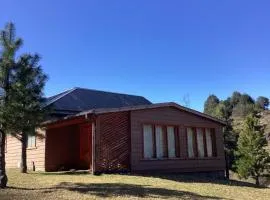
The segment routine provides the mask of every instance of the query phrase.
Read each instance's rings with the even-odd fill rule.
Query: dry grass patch
[[[42,199],[102,199],[106,198],[111,199],[137,199],[141,198],[150,199],[154,199],[158,198],[165,199],[253,199],[269,199],[270,195],[270,189],[266,188],[256,188],[253,184],[237,181],[230,181],[197,178],[189,176],[172,175],[149,177],[130,175],[106,175],[94,176],[83,172],[69,173],[37,173],[21,174],[16,170],[8,170],[9,181],[8,188],[0,191],[0,200],[13,199],[28,200],[33,199],[37,200]]]

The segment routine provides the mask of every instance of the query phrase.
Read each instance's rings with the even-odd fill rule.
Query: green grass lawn
[[[22,174],[15,170],[8,170],[8,174],[9,180],[7,189],[0,189],[0,200],[13,199],[27,200],[36,199],[34,200],[43,199],[102,199],[106,198],[115,199],[138,199],[142,198],[149,199],[161,198],[162,199],[253,199],[270,199],[270,188],[256,188],[253,184],[237,181],[213,180],[180,175],[165,175],[157,177],[128,175],[105,175],[95,176],[84,173],[34,173]]]

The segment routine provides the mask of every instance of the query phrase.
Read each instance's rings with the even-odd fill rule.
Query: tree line
[[[40,59],[39,55],[27,53],[28,54],[22,54],[18,56],[16,54],[22,46],[23,42],[22,38],[17,38],[14,23],[8,23],[0,33],[0,90],[1,88],[0,96],[0,188],[5,188],[8,180],[5,168],[5,146],[7,134],[10,134],[16,137],[21,143],[21,161],[20,168],[22,173],[27,173],[27,157],[26,153],[27,143],[27,136],[35,134],[35,128],[39,126],[46,116],[46,111],[44,107],[45,100],[43,92],[45,84],[47,80],[47,76],[43,71],[39,63]]]
[[[216,95],[209,95],[204,104],[204,113],[225,121],[226,125],[223,131],[225,150],[227,169],[227,175],[229,169],[238,173],[240,178],[253,178],[256,180],[256,184],[259,185],[259,179],[262,175],[269,174],[270,164],[270,159],[269,152],[266,150],[267,142],[265,131],[265,126],[260,123],[261,112],[268,110],[269,104],[269,98],[262,96],[260,96],[255,100],[249,95],[245,93],[243,94],[237,91],[234,91],[231,96],[224,100],[220,100]],[[236,126],[234,122],[239,119],[243,121],[243,124],[240,128]]]

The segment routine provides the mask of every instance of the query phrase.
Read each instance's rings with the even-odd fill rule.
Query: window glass
[[[213,156],[212,147],[212,141],[211,132],[209,128],[207,128],[206,131],[206,139],[207,151],[207,155],[208,157],[212,157]]]
[[[157,126],[155,127],[156,139],[156,157],[159,158],[163,158],[164,156],[164,143],[163,130],[161,126]]]
[[[150,125],[144,125],[143,128],[144,145],[144,158],[153,158],[153,143],[152,126]]]
[[[200,157],[204,157],[204,143],[203,132],[202,128],[198,128],[196,129],[197,131],[197,138],[198,156]]]
[[[188,149],[188,157],[192,158],[193,156],[194,158],[194,149],[193,144],[194,134],[192,129],[191,128],[187,128],[187,133]]]
[[[35,147],[36,145],[36,139],[35,135],[27,135],[27,147]]]
[[[169,158],[173,158],[176,157],[175,144],[175,138],[174,127],[172,126],[168,126],[167,128],[167,132],[168,148],[168,156]]]

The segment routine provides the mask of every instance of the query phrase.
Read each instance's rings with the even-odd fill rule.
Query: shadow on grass
[[[177,174],[160,174],[156,173],[142,174],[125,173],[121,175],[132,176],[150,177],[164,179],[178,182],[195,183],[209,183],[225,185],[242,187],[242,186],[246,187],[261,188],[266,188],[263,186],[258,187],[256,184],[244,181],[236,180],[230,180],[218,178],[211,177],[207,176],[207,173],[198,173],[194,175],[194,174],[187,173]],[[40,173],[38,174],[47,175],[83,175],[83,174],[87,175],[91,175],[88,170],[75,170],[73,171],[53,172],[48,172]]]
[[[92,175],[89,172],[89,170],[71,170],[69,171],[50,172],[40,172],[36,174],[49,176],[51,175],[55,175],[53,176],[58,175]]]
[[[265,186],[260,186],[258,187],[256,184],[244,181],[236,180],[230,180],[219,178],[210,177],[203,175],[195,174],[197,175],[187,174],[189,173],[185,174],[146,174],[142,175],[134,174],[130,174],[130,176],[134,176],[151,177],[169,180],[178,182],[187,183],[208,183],[224,185],[233,186],[258,188],[266,188]]]
[[[125,184],[117,183],[93,183],[89,184],[83,183],[79,183],[63,182],[54,187],[48,188],[24,188],[10,187],[10,189],[23,190],[38,190],[44,193],[50,193],[54,192],[58,190],[65,190],[73,192],[77,192],[83,194],[93,195],[93,196],[106,198],[107,197],[128,197],[151,198],[161,198],[166,199],[166,198],[189,199],[198,199],[196,200],[205,199],[222,199],[218,197],[200,195],[192,192],[176,190],[161,188],[152,187],[148,185]]]
[[[156,173],[142,174],[124,173],[121,175],[132,176],[150,177],[164,179],[178,182],[195,183],[209,183],[225,185],[232,186],[237,186],[242,187],[242,186],[246,187],[261,188],[266,188],[266,186],[262,186],[262,185],[258,187],[256,184],[244,181],[236,180],[230,180],[218,178],[211,177],[207,176],[207,173],[202,173],[192,174],[188,173],[174,174],[160,174]],[[46,175],[91,175],[88,170],[75,170],[71,171],[53,172],[49,172],[39,173],[37,174]],[[118,175],[120,174],[115,174]]]

